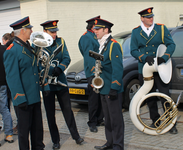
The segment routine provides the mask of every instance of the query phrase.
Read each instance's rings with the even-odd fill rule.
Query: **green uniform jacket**
[[[87,30],[81,37],[78,44],[80,51],[84,59],[84,68],[85,74],[87,78],[91,76],[92,75],[93,75],[95,64],[95,59],[89,56],[89,50],[96,51],[94,52],[99,52],[99,44],[97,39],[95,35],[92,30]]]
[[[104,56],[104,61],[101,61],[102,68],[102,72],[100,75],[100,76],[104,81],[104,85],[100,90],[100,94],[107,95],[109,94],[111,88],[112,89],[117,90],[119,94],[120,93],[123,92],[123,80],[122,82],[123,74],[123,52],[121,44],[116,41],[113,39],[110,40],[105,49],[103,54]]]
[[[15,106],[17,106],[22,103],[27,102],[28,106],[35,103],[40,102],[40,87],[39,82],[38,67],[36,61],[36,57],[27,49],[14,41],[7,49],[3,55],[4,59],[4,63],[6,75],[6,79],[11,92],[12,99],[14,107]]]
[[[131,55],[137,59],[139,63],[138,64],[138,70],[140,74],[142,74],[142,70],[144,63],[145,65],[145,60],[147,56],[151,56],[156,57],[156,55],[157,49],[160,44],[165,44],[167,48],[167,49],[163,56],[162,57],[165,61],[166,63],[173,53],[175,49],[175,44],[170,34],[170,33],[166,27],[167,26],[165,26],[161,24],[155,24],[153,29],[150,34],[149,37],[147,35],[142,29],[140,26],[134,29],[133,28],[131,39]]]
[[[53,41],[57,43],[53,46],[50,46],[42,49],[46,50],[49,54],[50,56],[52,55],[54,50],[62,43],[63,44],[61,49],[59,53],[53,58],[53,60],[57,60],[59,61],[59,65],[56,67],[59,67],[63,72],[59,75],[58,80],[63,83],[67,84],[67,82],[66,77],[64,72],[66,68],[67,68],[70,63],[71,60],[68,52],[66,44],[63,38],[59,38],[57,37],[55,41]],[[68,88],[60,85],[54,85],[50,84],[49,86],[51,91],[58,91],[64,89]],[[52,74],[54,67],[50,66],[49,75],[53,75]]]

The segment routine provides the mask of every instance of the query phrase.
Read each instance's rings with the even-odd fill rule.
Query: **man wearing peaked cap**
[[[95,149],[104,149],[123,150],[124,148],[124,123],[122,111],[122,101],[123,83],[122,79],[123,75],[123,63],[122,58],[123,52],[121,44],[112,38],[111,34],[111,28],[114,24],[106,20],[100,19],[96,19],[95,22],[95,27],[94,27],[96,35],[100,45],[99,48],[99,53],[103,55],[104,57],[104,61],[101,61],[101,70],[100,77],[103,79],[104,83],[103,87],[99,90],[100,92],[101,99],[102,105],[105,121],[105,133],[107,141],[104,145],[100,146],[95,146]]]
[[[56,84],[49,83],[50,92],[48,94],[47,91],[43,91],[43,99],[47,117],[48,124],[53,144],[53,149],[56,150],[56,149],[60,149],[60,137],[58,128],[56,123],[55,114],[55,96],[57,96],[57,99],[59,103],[64,117],[67,125],[72,137],[76,142],[77,144],[81,144],[84,141],[80,136],[78,132],[75,120],[71,106],[70,98],[69,94],[68,87],[62,86],[58,84],[54,85]],[[42,48],[48,52],[50,56],[51,56],[56,48],[62,44],[62,48],[61,46],[60,51],[52,60],[55,62],[57,62],[57,64],[55,64],[55,67],[51,66],[50,65],[49,76],[55,77],[61,82],[67,85],[67,82],[66,77],[64,72],[67,68],[70,63],[71,60],[69,54],[66,44],[63,38],[61,37],[57,37],[58,25],[57,27],[58,20],[49,20],[39,25],[43,26],[43,31],[51,35],[54,41],[52,45],[48,47]]]
[[[97,126],[104,125],[102,108],[101,105],[100,94],[94,92],[92,87],[91,86],[91,82],[94,77],[94,73],[95,69],[94,70],[95,64],[95,59],[91,57],[89,57],[89,50],[91,50],[95,52],[98,52],[99,50],[99,44],[93,29],[95,24],[95,19],[100,18],[100,16],[97,16],[86,21],[87,25],[86,29],[88,30],[83,34],[79,40],[78,44],[79,48],[84,60],[84,67],[86,78],[87,76],[89,94],[88,101],[88,106],[89,120],[87,123],[91,132],[96,132],[98,131]]]
[[[150,66],[154,64],[154,59],[156,56],[157,51],[158,47],[160,44],[164,44],[167,48],[163,56],[157,58],[158,64],[159,65],[168,61],[172,55],[175,49],[175,44],[173,40],[169,31],[165,25],[161,24],[154,23],[153,17],[154,15],[152,11],[154,7],[150,7],[139,12],[138,13],[141,17],[141,25],[137,27],[132,30],[131,43],[130,48],[131,46],[131,55],[138,60],[138,68],[140,84],[143,85],[143,77],[142,70],[145,63],[148,63]],[[170,96],[169,89],[169,84],[165,84],[161,79],[158,73],[154,72],[153,74],[154,78],[154,85],[150,92],[156,92],[156,88],[160,92]],[[150,117],[152,120],[152,124],[150,125],[152,128],[156,128],[154,123],[156,122],[156,121],[160,116],[158,112],[157,105],[157,99],[154,97],[150,97],[152,98],[148,98],[147,103],[148,106],[150,111]],[[177,133],[177,128],[176,130],[175,124],[174,126],[170,131],[170,133],[175,134]],[[161,99],[163,107],[164,106],[165,99]],[[160,123],[159,121],[158,124]]]
[[[10,27],[12,27],[14,31],[15,30],[23,28],[30,28],[30,29],[34,26],[30,25],[30,21],[28,16],[26,17],[25,17],[11,24]]]
[[[39,25],[43,26],[44,31],[45,30],[49,30],[50,32],[54,32],[59,31],[58,27],[57,26],[58,20],[54,20],[50,21],[47,21]]]
[[[114,24],[110,22],[99,18],[98,17],[95,21],[95,25],[94,29],[106,28],[111,29],[111,28],[113,25]]]
[[[13,104],[16,108],[18,116],[18,131],[19,149],[24,150],[29,149],[29,144],[31,144],[31,149],[39,150],[43,150],[45,146],[44,147],[43,140],[43,129],[41,109],[40,92],[39,78],[37,62],[35,54],[32,50],[28,41],[32,32],[32,26],[29,21],[29,17],[24,17],[26,18],[21,19],[10,25],[14,30],[15,39],[14,40],[7,49],[4,54],[4,63],[6,75],[7,82],[11,92],[11,96],[13,100]],[[29,133],[31,133],[30,136],[31,142],[29,140]]]
[[[153,12],[152,11],[153,7],[152,7],[145,9],[137,13],[142,17],[150,18],[154,16]]]

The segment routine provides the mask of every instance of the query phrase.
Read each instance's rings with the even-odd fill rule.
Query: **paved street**
[[[183,141],[182,143],[183,135],[183,127],[182,129],[183,123],[183,111],[179,111],[179,114],[177,126],[179,132],[177,135],[173,135],[169,133],[157,136],[153,136],[145,134],[137,130],[135,126],[132,123],[128,111],[124,112],[123,112],[125,124],[125,150],[171,150],[175,149],[182,150],[183,148]],[[57,111],[56,112],[57,124],[60,132],[61,140],[61,149],[64,150],[94,150],[94,146],[97,145],[101,145],[105,143],[105,140],[104,127],[98,127],[99,132],[95,133],[91,133],[88,128],[87,124],[88,116],[87,111],[87,107],[73,103],[72,105],[77,125],[79,132],[82,137],[84,137],[85,141],[83,145],[77,145],[74,140],[72,140],[64,120],[62,113],[57,103],[56,107]],[[52,144],[49,133],[44,107],[42,109],[43,114],[44,134],[44,140],[45,146],[46,144],[45,150],[51,150]],[[2,145],[0,149],[5,150],[18,150],[18,144],[17,135],[14,136],[15,142],[11,144],[7,143],[4,142],[4,133],[0,131],[0,140]],[[12,115],[14,123],[14,126],[16,123],[16,118],[14,112],[15,111],[12,111]]]

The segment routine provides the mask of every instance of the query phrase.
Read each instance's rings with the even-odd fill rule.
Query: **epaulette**
[[[111,41],[115,43],[117,43],[117,41],[116,40],[112,38]]]
[[[163,25],[165,24],[155,23],[158,25]]]
[[[83,34],[84,36],[87,32],[87,31]]]
[[[6,50],[10,50],[14,45],[12,42],[7,48]]]
[[[140,25],[134,28],[135,29],[140,27],[140,26]]]

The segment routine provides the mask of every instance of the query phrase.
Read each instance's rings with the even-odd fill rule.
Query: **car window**
[[[124,57],[130,57],[131,56],[130,51],[130,45],[131,37],[128,37],[124,42],[122,46],[123,49],[123,53]]]
[[[117,40],[122,46],[124,39],[116,38],[115,38],[116,42]]]
[[[176,45],[176,48],[172,56],[175,57],[183,57],[183,30],[179,30],[175,32],[172,37]]]

